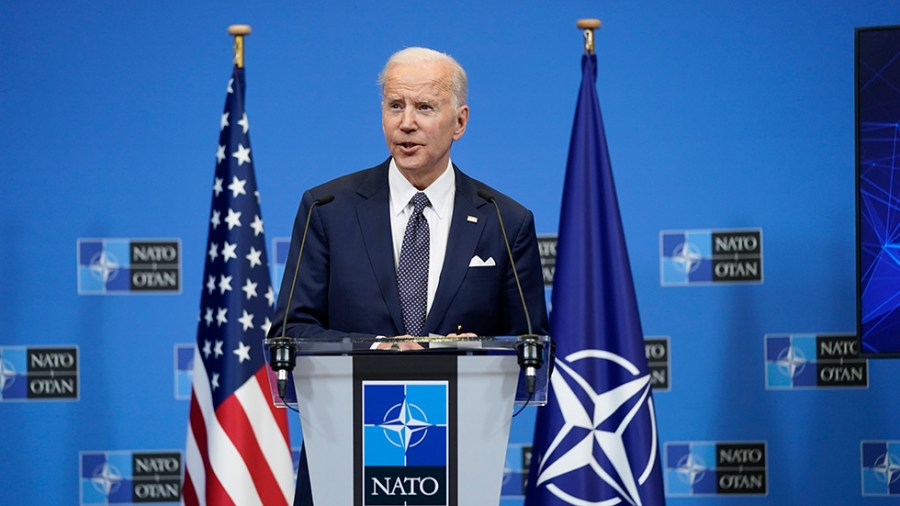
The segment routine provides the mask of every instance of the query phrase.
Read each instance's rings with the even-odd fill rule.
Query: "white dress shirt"
[[[438,285],[446,252],[455,194],[455,173],[449,160],[448,167],[433,183],[423,190],[431,204],[422,211],[429,225],[429,262],[427,304],[427,311],[430,311]],[[397,269],[403,240],[408,221],[413,211],[411,200],[418,190],[401,174],[392,158],[388,173],[389,183],[391,223],[395,269]]]

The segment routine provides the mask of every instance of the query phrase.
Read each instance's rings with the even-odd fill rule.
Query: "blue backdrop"
[[[764,443],[768,497],[754,500],[772,505],[877,503],[876,446],[899,440],[895,361],[870,361],[867,387],[801,384],[796,378],[772,382],[785,341],[807,350],[807,367],[814,367],[817,334],[852,333],[855,328],[853,28],[900,23],[900,3],[879,1],[637,2],[419,2],[413,6],[381,2],[250,6],[244,2],[65,2],[54,6],[14,0],[0,4],[0,126],[2,177],[0,184],[0,354],[16,370],[29,350],[77,347],[78,400],[19,399],[7,392],[0,403],[0,504],[78,504],[92,485],[79,469],[93,454],[127,455],[183,449],[189,403],[179,399],[178,346],[195,340],[218,126],[231,64],[230,23],[251,23],[255,32],[247,40],[247,101],[256,170],[268,240],[288,236],[302,190],[343,173],[373,165],[387,157],[380,126],[377,73],[390,53],[408,45],[424,45],[452,53],[469,71],[471,117],[467,133],[454,149],[453,160],[471,175],[505,191],[534,211],[539,234],[556,234],[566,156],[580,74],[581,35],[573,25],[578,17],[601,17],[605,24],[597,33],[598,87],[645,334],[668,337],[670,388],[655,395],[670,504],[734,504],[731,498],[676,485],[678,462],[667,462],[665,454],[727,442]],[[181,291],[174,294],[91,295],[79,293],[78,243],[103,238],[124,248],[137,241],[180,240]],[[760,282],[663,286],[661,233],[687,230],[705,234],[738,229],[761,230],[764,275]],[[529,444],[535,413],[530,409],[514,424],[513,445]],[[521,470],[516,445],[508,465]]]

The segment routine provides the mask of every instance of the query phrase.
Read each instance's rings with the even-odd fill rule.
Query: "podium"
[[[316,505],[397,505],[496,506],[499,502],[513,405],[546,404],[548,360],[538,371],[535,393],[530,397],[524,385],[516,355],[517,337],[465,338],[417,338],[425,349],[409,351],[371,349],[374,344],[391,343],[391,339],[358,338],[293,340],[297,356],[292,387],[285,395],[284,403],[298,407],[309,466],[312,494]],[[538,338],[549,351],[549,337]]]

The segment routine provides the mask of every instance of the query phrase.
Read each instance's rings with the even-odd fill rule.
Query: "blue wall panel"
[[[70,2],[53,7],[15,0],[0,4],[0,198],[0,350],[5,358],[24,348],[77,346],[79,375],[78,400],[0,400],[0,504],[78,504],[82,453],[157,452],[184,448],[189,402],[176,399],[175,347],[195,339],[218,124],[231,64],[230,23],[250,23],[255,31],[247,40],[247,107],[253,132],[253,154],[268,239],[288,236],[302,190],[343,173],[373,165],[385,158],[375,77],[387,56],[406,45],[426,45],[452,53],[468,69],[472,123],[452,156],[465,171],[510,194],[535,211],[538,233],[554,235],[580,71],[581,36],[573,24],[578,17],[600,16],[598,85],[645,334],[669,337],[671,389],[655,394],[662,443],[765,442],[768,497],[746,500],[775,505],[876,503],[863,492],[864,442],[900,441],[893,385],[896,361],[869,361],[867,388],[766,389],[765,336],[852,333],[855,327],[853,28],[898,23],[900,6],[892,2],[665,2],[661,1],[488,4],[481,2],[419,2],[415,7],[378,3],[248,5],[242,2]],[[77,242],[89,238],[139,240],[171,237],[181,242],[181,290],[171,294],[78,295]],[[671,230],[727,230],[761,229],[765,273],[761,283],[666,287],[660,284],[660,232]],[[514,423],[513,444],[528,444],[535,417],[531,409]],[[734,504],[728,496],[670,498],[670,504]]]

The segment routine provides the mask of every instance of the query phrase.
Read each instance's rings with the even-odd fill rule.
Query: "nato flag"
[[[538,414],[526,500],[528,506],[599,504],[663,505],[664,497],[650,378],[644,353],[643,337],[596,89],[596,55],[582,56],[583,75],[570,144],[561,213],[552,299],[551,327],[557,342],[557,360],[548,403]]]

